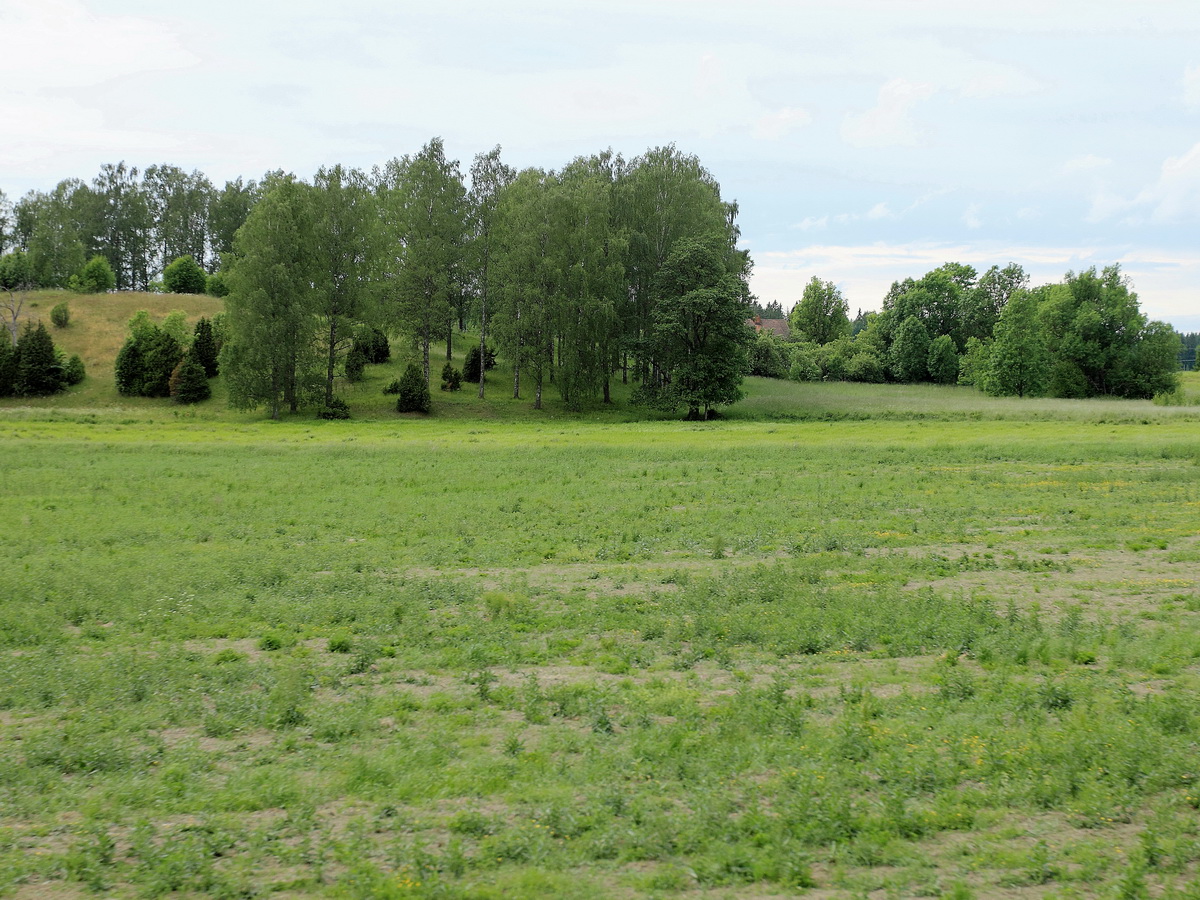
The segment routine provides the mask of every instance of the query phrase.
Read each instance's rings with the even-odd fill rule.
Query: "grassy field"
[[[988,400],[969,390],[750,383],[747,398],[721,423],[637,422],[628,406],[573,416],[554,406],[535,416],[522,401],[439,395],[430,420],[390,414],[373,388],[351,391],[358,421],[272,421],[210,405],[184,410],[163,401],[128,404],[85,394],[0,406],[0,559],[0,895],[19,897],[145,896],[290,897],[1034,897],[1199,898],[1200,410],[1135,403]]]

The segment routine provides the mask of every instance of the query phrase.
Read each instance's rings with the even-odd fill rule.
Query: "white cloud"
[[[756,124],[754,134],[756,138],[767,140],[777,140],[796,129],[809,125],[812,120],[811,116],[806,110],[789,107],[760,117]]]
[[[1062,167],[1062,173],[1067,175],[1085,172],[1092,172],[1109,167],[1114,163],[1112,159],[1091,154],[1087,154],[1069,159]]]
[[[1196,143],[1182,155],[1168,158],[1161,164],[1158,179],[1131,198],[1106,190],[1100,190],[1094,195],[1088,221],[1098,223],[1123,215],[1126,224],[1144,224],[1147,220],[1162,224],[1170,224],[1200,220],[1200,143]]]
[[[880,202],[870,209],[866,214],[867,220],[878,220],[895,218],[895,214],[891,211],[886,202]]]
[[[848,144],[860,147],[883,147],[899,145],[914,145],[918,142],[920,131],[910,114],[917,105],[935,94],[934,86],[927,83],[915,83],[899,78],[888,81],[880,88],[876,106],[860,114],[848,114],[843,121],[841,135]]]
[[[1200,65],[1186,67],[1183,82],[1183,98],[1185,105],[1192,109],[1200,109]]]
[[[828,226],[829,218],[827,215],[819,217],[805,217],[802,221],[791,226],[793,229],[805,231],[824,229]]]
[[[983,222],[980,217],[980,213],[982,209],[981,205],[977,203],[972,203],[965,210],[962,217],[962,221],[968,228],[974,230],[983,227]]]

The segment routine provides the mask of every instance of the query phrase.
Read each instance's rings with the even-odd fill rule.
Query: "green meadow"
[[[1127,402],[988,399],[970,389],[747,382],[747,397],[718,422],[647,421],[626,405],[577,415],[509,400],[499,375],[482,403],[471,393],[435,396],[431,419],[394,415],[378,390],[391,369],[347,390],[355,420],[284,419],[157,401],[89,400],[86,390],[0,410],[0,897],[641,898],[1200,897],[1200,694],[1200,409]]]

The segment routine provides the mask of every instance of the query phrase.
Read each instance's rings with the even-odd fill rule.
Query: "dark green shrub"
[[[0,397],[9,396],[15,394],[19,358],[16,353],[15,347],[7,340],[0,336]]]
[[[846,367],[846,379],[853,382],[876,383],[883,383],[886,379],[886,371],[884,365],[875,354],[868,351],[863,351],[852,356]]]
[[[481,355],[478,347],[472,347],[467,353],[462,371],[462,380],[471,383],[478,383],[480,379],[480,363]],[[496,352],[489,347],[485,355],[483,367],[485,371],[493,369],[496,364]]]
[[[269,652],[273,651],[277,651],[283,648],[284,642],[280,636],[272,633],[269,633],[260,638],[258,645],[258,649]]]
[[[51,321],[54,326],[61,329],[68,327],[70,319],[70,312],[68,304],[64,302],[56,305],[52,308],[50,315]]]
[[[27,324],[16,346],[17,360],[15,393],[24,396],[42,396],[55,393],[63,389],[65,381],[61,363],[50,335],[42,323],[38,322],[37,327]]]
[[[208,378],[215,377],[218,372],[218,349],[211,321],[206,318],[201,318],[196,324],[190,353],[196,358]]]
[[[82,382],[86,375],[84,363],[78,354],[74,354],[70,358],[64,365],[63,368],[65,383],[69,386],[73,386]]]
[[[393,379],[388,385],[384,387],[383,392],[385,394],[399,394],[401,389],[401,384],[399,379]]]
[[[931,378],[936,384],[953,384],[957,382],[959,373],[960,361],[952,338],[947,335],[940,335],[931,342],[927,362],[928,371]]]
[[[211,391],[204,369],[192,353],[188,353],[183,358],[171,375],[169,386],[171,397],[179,404],[190,404],[209,399]]]
[[[416,364],[410,363],[400,380],[400,387],[397,408],[397,412],[417,412],[428,413],[431,408],[431,398],[428,385],[421,370]]]
[[[207,284],[207,277],[203,270],[191,255],[187,255],[176,258],[163,272],[163,284],[166,290],[172,293],[191,294],[204,294]]]
[[[354,348],[362,353],[367,363],[372,364],[379,364],[387,362],[390,358],[390,345],[386,336],[379,329],[367,326],[361,326],[354,340]]]
[[[766,330],[758,334],[748,353],[749,374],[753,376],[775,378],[784,378],[788,376],[788,366],[784,356],[783,345],[779,338]]]
[[[349,653],[352,648],[352,641],[349,635],[342,633],[330,637],[328,643],[328,651],[332,653]]]
[[[463,374],[456,369],[454,369],[448,361],[444,367],[441,374],[441,390],[446,391],[457,391],[461,389],[461,383],[463,379]]]
[[[205,293],[213,297],[222,298],[229,294],[229,289],[221,273],[215,273],[207,276],[205,283]]]
[[[334,397],[331,401],[322,407],[317,414],[317,418],[325,420],[342,420],[350,418],[350,411],[348,405],[340,398]]]
[[[367,358],[356,344],[351,350],[347,357],[345,365],[345,371],[347,379],[353,384],[363,380]]]

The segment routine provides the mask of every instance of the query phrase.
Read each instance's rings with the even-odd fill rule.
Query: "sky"
[[[0,187],[11,200],[71,176],[91,180],[103,163],[171,164],[204,172],[214,183],[280,168],[305,177],[333,162],[366,168],[417,150],[436,135],[466,171],[473,157],[499,144],[509,165],[551,168],[610,147],[628,158],[665,143],[697,156],[739,208],[743,243],[755,261],[751,288],[761,301],[793,305],[813,276],[838,284],[853,311],[877,309],[890,284],[953,260],[985,269],[1017,261],[1040,283],[1060,280],[1067,271],[1120,263],[1148,316],[1200,331],[1200,4],[1194,0],[1010,0],[1005,4],[919,0],[738,0],[504,0],[421,2],[206,0],[0,0]]]

